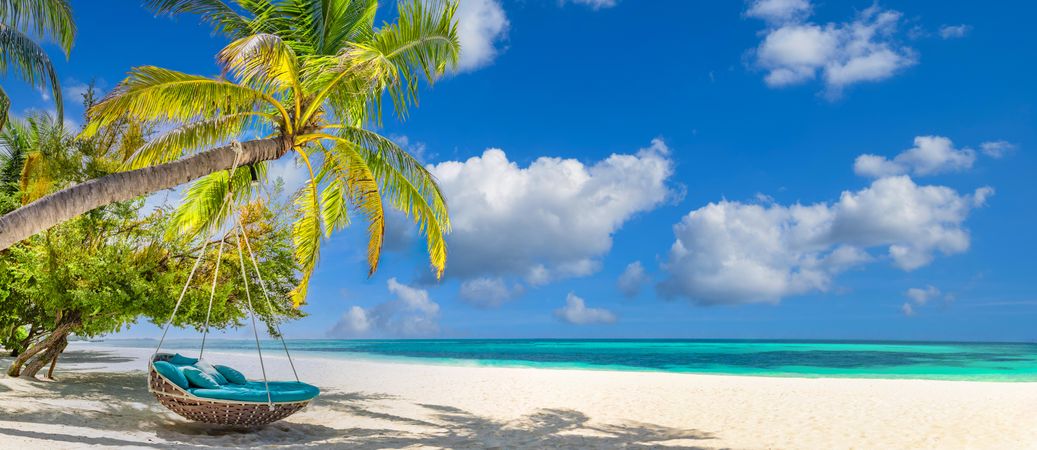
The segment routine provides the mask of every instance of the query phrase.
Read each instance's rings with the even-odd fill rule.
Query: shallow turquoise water
[[[791,341],[692,340],[289,340],[289,347],[295,352],[313,352],[332,356],[401,359],[417,359],[447,364],[473,364],[493,366],[509,366],[731,374],[765,376],[896,378],[1002,381],[1037,381],[1037,344],[1011,343],[844,342]],[[254,349],[254,341],[221,340],[208,343],[206,348],[242,350]],[[169,349],[197,349],[197,341],[173,341],[163,346]],[[152,346],[154,341],[129,340],[109,342],[119,345]],[[272,351],[280,349],[280,342],[263,342]]]

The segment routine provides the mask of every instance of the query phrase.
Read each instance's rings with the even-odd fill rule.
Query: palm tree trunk
[[[91,210],[111,203],[128,200],[165,189],[172,188],[209,174],[233,167],[236,152],[231,144],[173,162],[126,172],[115,173],[79,184],[48,195],[0,217],[0,251],[39,232]],[[290,143],[279,137],[242,142],[242,153],[238,165],[244,166],[258,162],[278,159],[292,147]]]

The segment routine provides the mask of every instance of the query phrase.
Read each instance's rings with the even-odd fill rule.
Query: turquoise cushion
[[[248,382],[247,378],[240,372],[230,367],[222,365],[215,365],[216,370],[222,375],[231,383],[240,385],[244,385]]]
[[[266,385],[261,381],[250,381],[244,385],[232,385],[222,386],[218,389],[204,388],[195,388],[188,390],[192,395],[203,398],[217,399],[248,402],[257,402],[264,403],[268,401]],[[273,402],[291,402],[309,400],[317,396],[320,390],[316,387],[302,382],[270,382],[270,396]]]
[[[198,359],[184,356],[177,353],[172,356],[169,360],[170,363],[177,366],[192,365],[199,361]]]
[[[192,366],[185,366],[182,368],[183,374],[193,387],[212,389],[219,389],[221,386],[215,379],[208,374]]]
[[[204,360],[199,360],[192,365],[198,369],[207,374],[214,379],[218,384],[223,385],[228,384],[228,380],[211,364]]]
[[[189,385],[188,380],[182,372],[174,365],[164,361],[155,361],[154,366],[155,370],[167,379],[183,389],[188,389]]]

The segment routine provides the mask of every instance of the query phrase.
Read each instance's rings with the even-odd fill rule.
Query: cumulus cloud
[[[940,295],[940,290],[934,286],[928,285],[924,288],[911,288],[906,291],[905,294],[910,300],[919,305],[924,305],[930,300]]]
[[[960,25],[945,25],[940,28],[938,32],[940,37],[944,39],[952,39],[965,37],[971,31],[971,26],[962,24]]]
[[[980,146],[981,151],[986,155],[992,158],[999,159],[1005,157],[1016,149],[1015,145],[1009,142],[1002,140],[997,141],[991,141],[982,143]]]
[[[562,278],[588,275],[599,269],[600,258],[610,250],[614,233],[635,214],[652,209],[664,201],[671,192],[665,183],[674,171],[668,148],[663,141],[656,139],[649,147],[632,154],[614,154],[603,160],[588,165],[574,159],[540,157],[525,168],[508,159],[504,151],[494,148],[464,161],[449,161],[430,166],[430,171],[436,176],[450,206],[453,232],[447,237],[451,253],[446,275],[468,279],[483,277],[521,277],[529,284],[540,285]]]
[[[828,98],[837,98],[846,86],[862,82],[883,80],[892,76],[902,69],[916,63],[913,50],[898,43],[895,39],[901,14],[896,11],[882,9],[874,5],[862,11],[851,21],[821,25],[807,20],[812,12],[812,5],[807,0],[758,0],[751,3],[746,15],[764,20],[768,26],[762,41],[754,52],[756,64],[767,71],[764,80],[770,87],[781,87],[804,83],[821,76]]]
[[[951,140],[945,137],[937,136],[919,136],[914,139],[914,147],[904,151],[896,156],[891,160],[885,157],[871,154],[860,155],[855,161],[854,170],[856,174],[869,177],[881,177],[906,174],[921,176],[966,170],[971,168],[976,159],[976,152],[970,148],[956,149]]]
[[[387,285],[389,293],[396,298],[369,308],[354,306],[348,309],[328,334],[337,337],[356,337],[374,334],[378,335],[410,337],[437,335],[439,331],[438,319],[439,313],[439,305],[431,300],[427,291],[399,283],[396,278],[390,278]]]
[[[636,261],[628,264],[624,271],[619,277],[617,281],[617,285],[622,294],[629,298],[635,297],[639,294],[642,287],[651,281],[649,276],[646,273],[640,261]]]
[[[616,316],[611,312],[606,309],[587,307],[583,298],[576,296],[574,293],[570,292],[567,297],[565,306],[555,310],[556,317],[571,324],[583,325],[588,324],[607,324],[616,322]]]
[[[486,308],[495,308],[510,300],[523,292],[523,288],[519,285],[510,288],[505,281],[499,277],[481,277],[462,282],[460,287],[459,294],[461,299],[475,306]]]
[[[910,300],[902,304],[901,309],[902,313],[907,316],[912,316],[917,313],[917,309],[927,304],[932,300],[939,298],[941,295],[941,291],[933,285],[928,285],[923,288],[910,288],[903,293]],[[948,295],[943,298],[949,301],[952,297]]]
[[[746,12],[746,16],[757,18],[773,24],[782,24],[792,22],[797,22],[805,19],[811,14],[812,6],[808,0],[759,0],[751,3],[749,8]]]
[[[908,175],[875,179],[870,186],[855,192],[845,191],[836,202],[807,205],[753,204],[728,201],[712,203],[688,213],[674,228],[676,239],[663,266],[669,277],[659,284],[660,293],[669,297],[684,297],[703,304],[777,303],[786,296],[829,290],[834,275],[873,260],[884,252],[893,265],[903,270],[912,270],[930,263],[937,254],[950,255],[966,251],[970,244],[969,233],[962,225],[972,209],[982,205],[993,190],[984,186],[971,194],[961,194],[944,186],[918,186]]]
[[[497,46],[506,38],[509,26],[509,22],[506,14],[498,0],[461,0],[455,15],[458,25],[458,36],[461,48],[457,71],[462,72],[471,71],[491,64],[501,50]]]

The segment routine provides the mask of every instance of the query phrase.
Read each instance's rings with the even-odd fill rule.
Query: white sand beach
[[[322,395],[304,411],[259,430],[230,429],[189,422],[162,408],[146,391],[144,368],[149,349],[108,347],[89,343],[74,343],[63,357],[54,383],[0,377],[0,448],[204,448],[239,447],[290,448],[304,447],[363,448],[791,448],[827,449],[842,448],[1022,449],[1037,448],[1037,383],[1008,383],[901,380],[771,378],[660,373],[453,366],[299,356],[296,363],[304,380],[322,388]],[[252,378],[260,375],[255,355],[220,352],[207,353],[207,359],[241,368]],[[274,378],[289,379],[292,372],[283,358],[270,356],[268,368]]]

